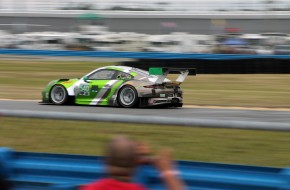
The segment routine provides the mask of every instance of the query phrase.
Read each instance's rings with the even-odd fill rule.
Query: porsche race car
[[[42,103],[50,103],[59,105],[66,104],[95,105],[106,106],[137,107],[141,107],[156,106],[160,105],[164,106],[181,107],[183,106],[183,93],[180,87],[180,85],[185,79],[187,75],[191,74],[195,75],[196,73],[195,69],[165,68],[149,68],[149,72],[147,71],[136,68],[124,66],[109,66],[105,67],[99,68],[87,74],[80,78],[70,79],[60,79],[51,81],[45,88],[42,93]],[[169,73],[176,72],[180,74],[176,81],[171,81],[166,78]]]

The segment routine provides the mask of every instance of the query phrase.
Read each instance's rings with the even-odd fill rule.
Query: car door
[[[112,88],[117,81],[118,83],[117,76],[118,71],[109,69],[103,69],[95,72],[87,76],[85,76],[77,87],[76,102],[77,104],[94,105],[100,105],[106,98],[110,93]]]

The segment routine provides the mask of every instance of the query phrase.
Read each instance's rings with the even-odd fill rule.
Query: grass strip
[[[284,167],[290,165],[290,133],[281,132],[226,129],[198,128],[175,126],[167,126],[132,124],[93,122],[69,121],[60,121],[37,119],[10,118],[2,117],[0,120],[0,146],[9,147],[22,151],[65,153],[74,154],[97,155],[102,155],[104,145],[110,137],[120,134],[126,134],[136,139],[148,142],[154,151],[163,147],[168,147],[173,148],[175,159],[228,163]]]

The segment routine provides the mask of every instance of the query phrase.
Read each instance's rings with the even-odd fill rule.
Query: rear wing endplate
[[[182,83],[188,75],[196,75],[196,68],[175,68],[157,67],[151,67],[153,68],[149,68],[149,75],[154,75],[158,77],[158,78],[155,83],[160,84],[162,84],[166,78],[169,73],[175,74],[178,73],[180,74],[176,80],[175,82],[180,83]]]

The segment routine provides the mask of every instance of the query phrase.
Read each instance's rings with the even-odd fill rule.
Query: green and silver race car
[[[180,87],[180,85],[189,74],[195,74],[195,69],[163,68],[149,68],[149,72],[147,71],[136,68],[124,66],[109,66],[105,67],[99,68],[87,74],[81,78],[53,80],[46,86],[42,93],[42,103],[50,103],[59,105],[66,104],[95,105],[130,107],[142,107],[162,105],[163,106],[182,107],[183,103],[183,93]],[[165,77],[171,72],[178,72],[180,74],[176,81],[172,82]]]

